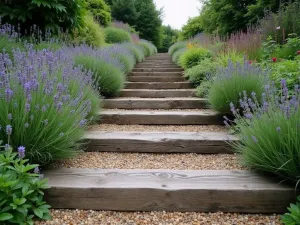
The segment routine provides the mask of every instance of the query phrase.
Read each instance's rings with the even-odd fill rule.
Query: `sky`
[[[185,25],[190,17],[194,17],[198,15],[199,15],[199,8],[201,8],[201,2],[200,4],[198,0],[154,0],[155,3],[158,9],[164,7],[164,13],[163,24],[165,25],[169,25],[173,28],[177,29],[181,29],[183,25]]]

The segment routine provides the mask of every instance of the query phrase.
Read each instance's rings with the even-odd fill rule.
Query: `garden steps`
[[[180,97],[194,97],[196,93],[196,89],[123,89],[120,95],[122,97],[130,97],[149,98],[161,98]]]
[[[104,107],[108,109],[199,109],[204,108],[202,109],[208,108],[208,106],[207,99],[199,98],[188,97],[186,98],[120,98],[108,99],[104,99]]]
[[[141,132],[133,131],[135,132],[116,132],[94,131],[90,131],[84,136],[88,143],[86,151],[93,152],[118,152],[153,153],[187,153],[210,154],[233,154],[232,148],[228,143],[229,140],[233,141],[237,141],[237,138],[224,132],[150,132],[145,131]]]
[[[180,67],[172,63],[164,63],[166,64],[160,63],[148,63],[144,64],[138,64],[137,63],[136,68],[180,68]]]
[[[183,72],[157,72],[151,71],[149,72],[131,72],[130,76],[150,76],[165,77],[167,76],[176,77],[174,76],[178,77],[182,77],[183,76]]]
[[[102,110],[99,114],[100,117],[99,120],[101,123],[110,124],[124,124],[130,125],[134,124],[139,125],[223,125],[223,116],[215,112],[202,110],[200,111],[195,111],[181,110],[177,111],[167,110],[123,110],[115,109],[113,110]]]
[[[129,81],[127,82],[184,82],[185,80],[185,78],[181,76],[154,76],[156,75],[151,76],[147,75],[149,76],[129,76],[127,80]]]
[[[286,211],[286,208],[290,203],[295,201],[296,195],[294,187],[286,185],[277,180],[270,177],[265,177],[250,171],[226,171],[222,170],[210,171],[205,170],[199,171],[161,170],[132,170],[110,169],[73,169],[60,168],[46,171],[44,176],[49,179],[49,184],[50,188],[45,190],[45,199],[53,208],[119,211],[149,211],[194,212],[226,212],[249,213],[281,213]]]
[[[125,86],[127,89],[188,89],[193,87],[191,83],[187,82],[127,82],[126,81]]]
[[[132,72],[182,72],[183,74],[184,70],[181,68],[134,68]]]

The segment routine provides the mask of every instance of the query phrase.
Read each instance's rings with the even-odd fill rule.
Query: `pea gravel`
[[[150,132],[227,132],[228,130],[225,126],[209,125],[195,125],[179,126],[163,125],[159,126],[149,125],[125,125],[105,124],[101,124],[97,125],[91,125],[89,128],[90,131],[106,131],[110,132],[119,131],[130,131],[145,132],[143,131]]]
[[[77,168],[90,168],[113,169],[161,169],[184,170],[243,170],[246,169],[237,163],[237,156],[232,154],[207,155],[199,154],[162,154],[140,153],[125,153],[91,152],[84,152],[75,158],[58,162],[52,166],[56,167]]]
[[[96,211],[88,210],[90,211],[76,210],[52,210],[50,214],[54,217],[51,221],[39,222],[34,223],[37,225],[281,225],[279,215],[242,214],[212,213],[180,213],[158,212],[122,212],[100,211]]]

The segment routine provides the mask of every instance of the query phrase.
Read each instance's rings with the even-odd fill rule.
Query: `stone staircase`
[[[249,171],[233,171],[219,170],[209,171],[149,170],[95,169],[72,169],[61,168],[47,171],[44,175],[49,178],[50,188],[46,194],[47,200],[52,207],[58,208],[130,211],[174,211],[217,212],[270,213],[283,212],[296,195],[293,187],[281,183],[273,177],[265,176]],[[171,58],[166,54],[158,54],[148,58],[142,63],[138,64],[129,77],[125,88],[119,98],[111,99],[105,99],[105,109],[99,113],[100,117],[99,122],[107,124],[138,125],[221,125],[223,120],[221,115],[208,109],[206,100],[194,96],[195,90],[182,76],[183,70],[171,62]],[[89,141],[86,151],[95,152],[132,152],[165,154],[170,153],[189,153],[210,154],[233,153],[231,148],[227,141],[238,141],[237,138],[225,132],[184,132],[180,130],[176,132],[150,132],[146,130],[142,132],[119,132],[89,131],[84,138]]]

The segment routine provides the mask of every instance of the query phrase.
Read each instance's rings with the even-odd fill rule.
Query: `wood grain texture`
[[[138,64],[134,67],[137,68],[182,68],[172,63],[167,63],[163,64],[157,63],[140,63],[142,64]]]
[[[132,75],[134,76],[129,76],[127,80],[130,82],[184,82],[185,80],[186,79],[182,76],[157,76],[153,75],[139,76]]]
[[[188,82],[127,82],[126,81],[125,86],[127,89],[185,89],[192,88],[192,85]]]
[[[224,132],[151,132],[113,132],[89,131],[84,138],[88,143],[86,151],[93,152],[130,152],[153,153],[190,153],[213,154],[225,153],[228,154],[233,153],[232,148],[228,143],[230,141],[237,141],[237,138]]]
[[[54,170],[45,172],[45,177],[49,179],[50,189],[46,190],[46,201],[54,208],[82,209],[103,210],[128,211],[160,211],[199,212],[217,212],[262,213],[278,213],[285,212],[287,207],[290,203],[295,201],[296,194],[293,186],[287,186],[272,178],[268,177],[264,177],[249,171],[192,171],[148,170],[119,170],[115,169],[111,170],[91,169],[56,169]]]
[[[101,115],[100,122],[106,124],[113,124],[132,125],[136,124],[143,125],[223,125],[223,116],[220,114],[212,112],[190,111],[157,111],[135,110],[128,110],[124,111],[118,110],[111,110],[107,111],[105,110],[98,114]]]
[[[183,76],[183,72],[179,71],[180,72],[157,72],[152,71],[148,72],[131,72],[130,76],[154,76],[158,77],[173,76],[178,75],[176,76],[181,77]]]
[[[169,89],[164,90],[160,89],[151,89],[153,90],[145,89],[123,89],[120,95],[122,97],[130,97],[149,98],[161,98],[180,97],[194,97],[196,92],[196,90],[194,89],[181,89],[175,90]]]
[[[183,72],[185,71],[181,68],[134,68],[132,72]]]
[[[104,99],[104,107],[108,109],[205,109],[209,108],[208,106],[207,99],[199,98],[168,98],[170,99],[164,98],[133,98],[135,99],[129,98],[117,98],[115,99]]]

